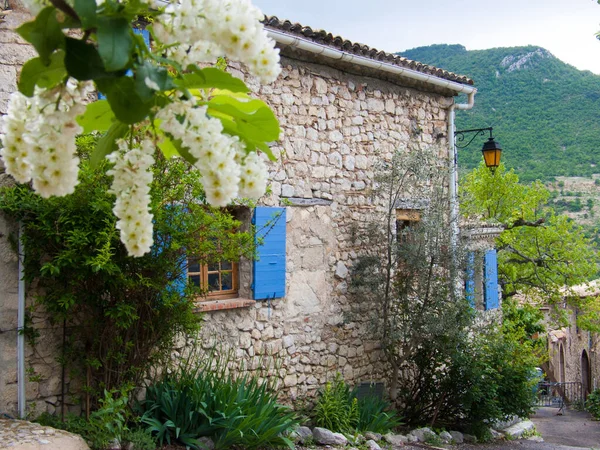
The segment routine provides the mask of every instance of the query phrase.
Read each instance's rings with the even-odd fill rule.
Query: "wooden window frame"
[[[239,297],[239,262],[235,261],[231,261],[231,269],[222,270],[220,267],[221,261],[218,262],[219,266],[219,270],[215,271],[209,271],[209,264],[203,264],[199,262],[199,271],[190,271],[189,268],[191,266],[190,261],[194,261],[194,258],[188,258],[187,277],[189,283],[192,276],[200,276],[200,288],[203,289],[208,286],[208,277],[209,273],[227,273],[231,272],[232,278],[232,289],[215,291],[207,291],[207,293],[199,298],[199,302],[213,300],[237,298]]]
[[[397,238],[399,243],[404,243],[408,241],[408,236],[405,231],[409,228],[418,224],[421,220],[421,212],[418,210],[396,209],[395,213],[396,219],[396,232]]]

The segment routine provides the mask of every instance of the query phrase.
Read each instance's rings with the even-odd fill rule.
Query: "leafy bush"
[[[156,442],[150,433],[146,430],[141,428],[136,428],[138,429],[129,430],[125,432],[123,437],[123,441],[132,445],[132,450],[152,450],[156,449]]]
[[[104,398],[100,400],[100,408],[92,413],[89,420],[79,416],[68,415],[63,422],[59,417],[44,412],[36,421],[43,425],[65,430],[82,436],[92,449],[103,450],[115,441],[122,443],[127,441],[126,437],[130,431],[126,423],[131,419],[127,394],[129,390],[126,386],[120,391],[104,392]],[[147,450],[145,447],[139,450]]]
[[[535,398],[535,386],[537,379],[531,376],[538,360],[529,347],[524,347],[518,339],[497,329],[493,328],[474,336],[470,341],[453,356],[448,376],[443,384],[442,392],[453,393],[448,397],[456,407],[452,418],[459,419],[470,426],[472,430],[478,437],[488,428],[487,423],[496,420],[505,420],[514,415],[525,418],[531,413]]]
[[[600,420],[600,389],[595,389],[587,398],[585,405],[586,410],[597,420]]]
[[[235,377],[227,372],[225,360],[217,359],[213,368],[208,361],[192,369],[187,365],[180,367],[174,374],[167,374],[159,381],[147,388],[145,401],[139,405],[140,411],[143,415],[142,422],[146,424],[161,445],[177,441],[192,448],[200,448],[199,437],[207,436],[213,439],[216,449],[226,449],[236,446],[252,449],[268,446],[275,447],[286,446],[293,449],[293,443],[283,434],[298,424],[296,416],[290,409],[277,403],[277,397],[272,385],[268,382],[260,383],[257,377],[247,375]]]
[[[326,428],[335,432],[350,432],[357,427],[359,419],[358,400],[352,394],[349,388],[338,373],[333,382],[328,382],[321,391],[314,409],[314,421],[316,426]]]
[[[338,372],[333,382],[327,382],[325,387],[321,390],[314,409],[313,420],[316,426],[323,427],[335,432],[349,433],[370,431],[384,434],[401,424],[395,412],[390,410],[390,406],[387,401],[375,395],[368,395],[358,400],[356,390],[351,391]]]

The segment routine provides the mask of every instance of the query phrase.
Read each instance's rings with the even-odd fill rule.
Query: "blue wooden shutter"
[[[188,264],[187,259],[187,255],[184,253],[178,262],[177,274],[177,278],[174,279],[171,285],[171,289],[177,292],[181,295],[184,295],[188,283],[187,266]],[[171,235],[161,235],[157,237],[151,250],[153,256],[159,256],[165,249],[171,247]],[[172,218],[181,217],[185,212],[180,205],[169,204],[165,205],[165,209]],[[174,276],[170,272],[169,277]]]
[[[253,298],[257,300],[273,298],[280,298],[285,296],[286,267],[286,223],[285,208],[275,207],[256,207],[254,211],[253,223],[256,228],[256,240],[257,244],[262,240],[262,245],[257,246],[257,258],[254,262],[253,269]]]
[[[467,264],[465,278],[465,292],[466,298],[471,307],[475,309],[475,256],[474,252],[469,252],[467,256]]]
[[[486,251],[484,259],[484,283],[485,309],[488,310],[498,308],[499,304],[498,284],[497,257],[496,250],[494,249]]]

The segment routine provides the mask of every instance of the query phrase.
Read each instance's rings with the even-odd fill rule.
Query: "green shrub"
[[[595,389],[587,398],[585,405],[586,410],[597,420],[600,420],[600,389]]]
[[[316,426],[323,427],[335,432],[350,433],[371,431],[384,434],[401,424],[395,412],[390,410],[390,403],[375,395],[368,395],[360,399],[356,397],[357,390],[351,391],[338,372],[333,382],[328,382],[320,392],[314,409],[313,420]]]
[[[129,388],[125,387],[120,391],[104,392],[104,398],[100,400],[101,407],[92,413],[89,420],[82,417],[68,414],[63,422],[59,417],[44,412],[36,421],[42,425],[65,430],[82,436],[92,449],[103,450],[115,441],[125,442],[125,437],[129,431],[127,424],[130,418],[130,412],[127,405],[128,401],[127,395]],[[146,450],[144,447],[139,450]]]
[[[314,409],[314,422],[316,426],[325,428],[335,432],[342,432],[349,433],[356,429],[359,419],[358,400],[354,398],[349,388],[338,373],[332,383],[328,382],[320,392],[317,402]]]
[[[199,437],[207,436],[212,438],[216,449],[226,449],[236,446],[252,449],[268,446],[293,448],[293,443],[283,434],[298,424],[296,416],[290,409],[277,403],[277,397],[272,385],[268,382],[261,383],[255,376],[245,376],[235,377],[226,371],[226,361],[217,358],[215,367],[206,362],[193,369],[187,366],[181,366],[175,373],[165,375],[163,379],[148,387],[145,401],[139,406],[143,415],[142,420],[161,445],[177,441],[192,448],[200,448]]]
[[[132,450],[152,450],[156,449],[156,442],[150,433],[146,429],[138,428],[133,430],[129,430],[125,432],[123,437],[123,441],[132,445]]]
[[[391,410],[391,404],[381,397],[374,395],[368,395],[358,400],[359,418],[357,427],[357,431],[362,432],[370,431],[376,433],[385,434],[402,424],[395,410]]]

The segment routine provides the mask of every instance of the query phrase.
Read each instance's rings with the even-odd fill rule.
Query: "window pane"
[[[208,277],[208,289],[211,291],[219,291],[220,289],[219,277],[219,273],[210,274],[209,272]]]
[[[219,271],[219,262],[214,263],[208,264],[208,271],[210,272],[215,271],[215,272]]]
[[[232,272],[222,272],[221,274],[222,290],[232,290],[233,288],[233,281]]]
[[[189,260],[188,258],[188,272],[200,272],[200,265],[198,260],[190,258]]]
[[[193,285],[193,286],[200,287],[200,275],[192,275],[188,277],[189,281],[189,283]]]
[[[228,261],[227,262],[223,261],[219,264],[221,264],[221,270],[231,270],[232,268],[232,263]]]

